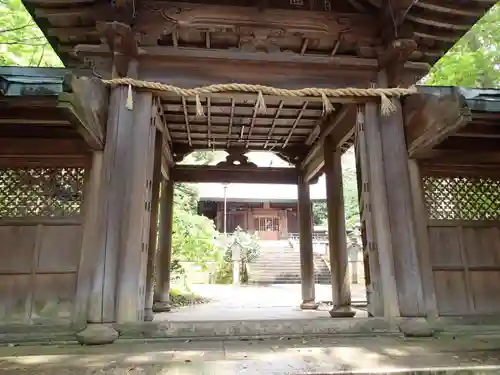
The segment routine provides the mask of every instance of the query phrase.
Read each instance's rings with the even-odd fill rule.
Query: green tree
[[[324,201],[315,201],[312,203],[313,219],[313,224],[316,225],[325,225],[327,220],[327,208],[326,201],[322,200]]]
[[[63,66],[60,60],[37,25],[33,21],[31,16],[26,10],[20,0],[1,0],[0,5],[0,65],[9,66],[23,66],[58,67]]]
[[[203,267],[207,262],[216,260],[219,251],[215,241],[217,234],[213,221],[203,216],[197,214],[198,195],[196,190],[192,185],[184,184],[177,184],[174,191],[174,206],[172,236],[172,251],[174,260],[180,261],[195,262]]]
[[[421,83],[428,85],[441,85],[460,86],[480,88],[495,88],[500,87],[500,39],[499,35],[500,25],[500,4],[497,4],[477,23],[471,29],[448,53],[435,64],[428,76],[423,79]]]

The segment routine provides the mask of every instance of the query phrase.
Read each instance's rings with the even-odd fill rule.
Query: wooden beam
[[[91,148],[95,150],[102,150],[104,147],[104,138],[103,134],[99,135],[95,133],[96,129],[86,121],[86,117],[82,111],[77,109],[74,104],[76,97],[72,94],[64,93],[59,95],[59,102],[58,107],[65,113],[69,120],[75,127],[77,131],[83,138],[89,146]]]
[[[312,156],[311,160],[304,166],[303,171],[304,180],[308,182],[317,178],[321,174],[324,164],[323,151],[323,147],[317,149],[316,153]]]
[[[308,103],[308,101],[304,101],[302,107],[298,113],[297,117],[296,118],[293,123],[292,127],[290,130],[289,134],[288,134],[282,147],[285,148],[288,144],[292,136],[294,131],[301,119],[307,107]]]
[[[22,125],[53,126],[66,126],[70,127],[70,123],[66,116],[58,109],[54,106],[53,108],[49,108],[39,109],[35,111],[20,111],[19,108],[2,108],[0,112],[0,124],[5,125]]]
[[[207,166],[176,165],[172,170],[172,177],[175,182],[219,182],[242,183],[282,184],[297,184],[298,175],[295,168],[263,168],[235,166],[233,167]]]
[[[292,54],[258,54],[246,52],[210,49],[211,50],[203,49],[189,48],[185,47],[181,48],[159,46],[155,47],[144,47],[140,49],[139,53],[141,60],[161,59],[167,60],[177,58],[218,59],[240,61],[256,61],[274,63],[297,63],[326,65],[334,67],[353,68],[373,70],[378,66],[376,59],[360,58],[345,56],[323,56]],[[99,45],[79,44],[74,47],[74,52],[78,55],[84,57],[88,57],[109,56],[111,51],[106,45]]]
[[[85,77],[72,77],[71,86],[74,94],[72,101],[77,109],[85,120],[84,125],[97,144],[101,146],[104,144],[105,124],[107,120],[109,96],[109,90],[100,79]]]
[[[56,139],[12,138],[0,138],[0,156],[4,157],[11,156],[27,156],[31,155],[36,156],[59,156],[72,155],[81,156],[86,155],[90,151],[83,140],[79,139]]]
[[[467,153],[460,150],[438,150],[434,149],[415,156],[414,158],[438,163],[455,163],[464,165],[470,165],[475,163],[496,164],[500,163],[500,152],[492,152],[488,151],[486,152],[480,151]]]
[[[470,111],[465,107],[464,100],[457,95],[448,95],[441,97],[431,95],[421,94],[419,95],[413,95],[405,99],[403,110],[406,130],[406,139],[408,151],[411,157],[417,157],[431,150],[449,136],[453,134],[466,125],[471,119]]]
[[[453,3],[444,3],[438,0],[420,0],[415,2],[415,7],[436,12],[440,12],[446,14],[451,14],[461,16],[479,18],[486,13],[484,8],[473,7],[458,3],[457,5],[453,5]]]
[[[355,122],[345,121],[351,119],[348,115],[351,111],[355,111],[355,107],[345,105],[335,114],[329,123],[323,124],[324,127],[321,131],[317,140],[303,161],[301,165],[301,169],[304,169],[305,167],[322,146],[325,139],[333,132],[335,128],[339,126],[339,129],[335,133],[336,140],[340,138],[345,138],[341,135],[348,129],[354,129]]]

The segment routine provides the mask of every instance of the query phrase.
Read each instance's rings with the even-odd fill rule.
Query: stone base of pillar
[[[407,337],[431,337],[435,335],[435,330],[431,326],[425,319],[419,318],[414,318],[412,319],[407,319],[402,323],[400,324],[399,328],[402,333]]]
[[[153,309],[151,308],[145,308],[144,313],[144,321],[153,321],[154,315]]]
[[[332,318],[353,318],[355,315],[355,311],[349,306],[345,306],[341,307],[334,308],[328,312]]]
[[[152,310],[154,313],[169,312],[171,311],[171,306],[169,302],[154,302]]]
[[[86,328],[82,331],[77,333],[76,336],[78,342],[83,345],[99,345],[110,344],[114,342],[119,338],[119,334],[112,326],[105,324],[88,324]]]
[[[313,300],[311,301],[303,301],[300,306],[301,309],[304,310],[315,310],[319,307],[319,303],[317,303]]]

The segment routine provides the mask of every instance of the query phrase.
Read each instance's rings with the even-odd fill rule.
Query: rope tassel
[[[134,107],[133,100],[132,86],[129,83],[128,88],[128,92],[125,107],[129,110],[133,110],[133,105]]]
[[[201,102],[200,97],[197,93],[195,97],[196,103],[196,116],[199,117],[203,117],[205,116],[203,107]]]
[[[323,105],[323,114],[328,114],[333,112],[334,110],[334,108],[332,104],[324,92],[321,93],[321,94]]]
[[[265,114],[267,111],[267,109],[263,95],[261,91],[258,91],[258,95],[255,107],[257,111],[257,113],[261,114]]]
[[[390,98],[389,98],[382,92],[379,93],[381,100],[381,114],[385,116],[387,116],[396,111],[396,107]]]

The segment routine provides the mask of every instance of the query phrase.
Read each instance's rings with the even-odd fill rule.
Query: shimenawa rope
[[[322,97],[323,111],[326,113],[333,112],[334,108],[329,98],[342,97],[379,97],[381,101],[381,114],[387,115],[395,111],[396,107],[390,98],[409,95],[417,92],[415,87],[407,88],[368,88],[364,89],[356,88],[338,88],[334,89],[324,88],[305,88],[293,90],[277,88],[268,86],[236,83],[222,84],[218,84],[187,89],[167,84],[131,79],[133,78],[118,78],[102,81],[108,85],[128,85],[128,94],[126,106],[129,110],[133,109],[132,91],[132,87],[154,91],[164,92],[168,92],[185,97],[195,97],[196,103],[196,112],[197,116],[204,116],[203,107],[199,96],[214,93],[226,93],[230,92],[247,93],[253,93],[257,94],[256,108],[259,113],[265,113],[267,109],[265,104],[264,95],[274,96],[302,98],[313,97]]]

